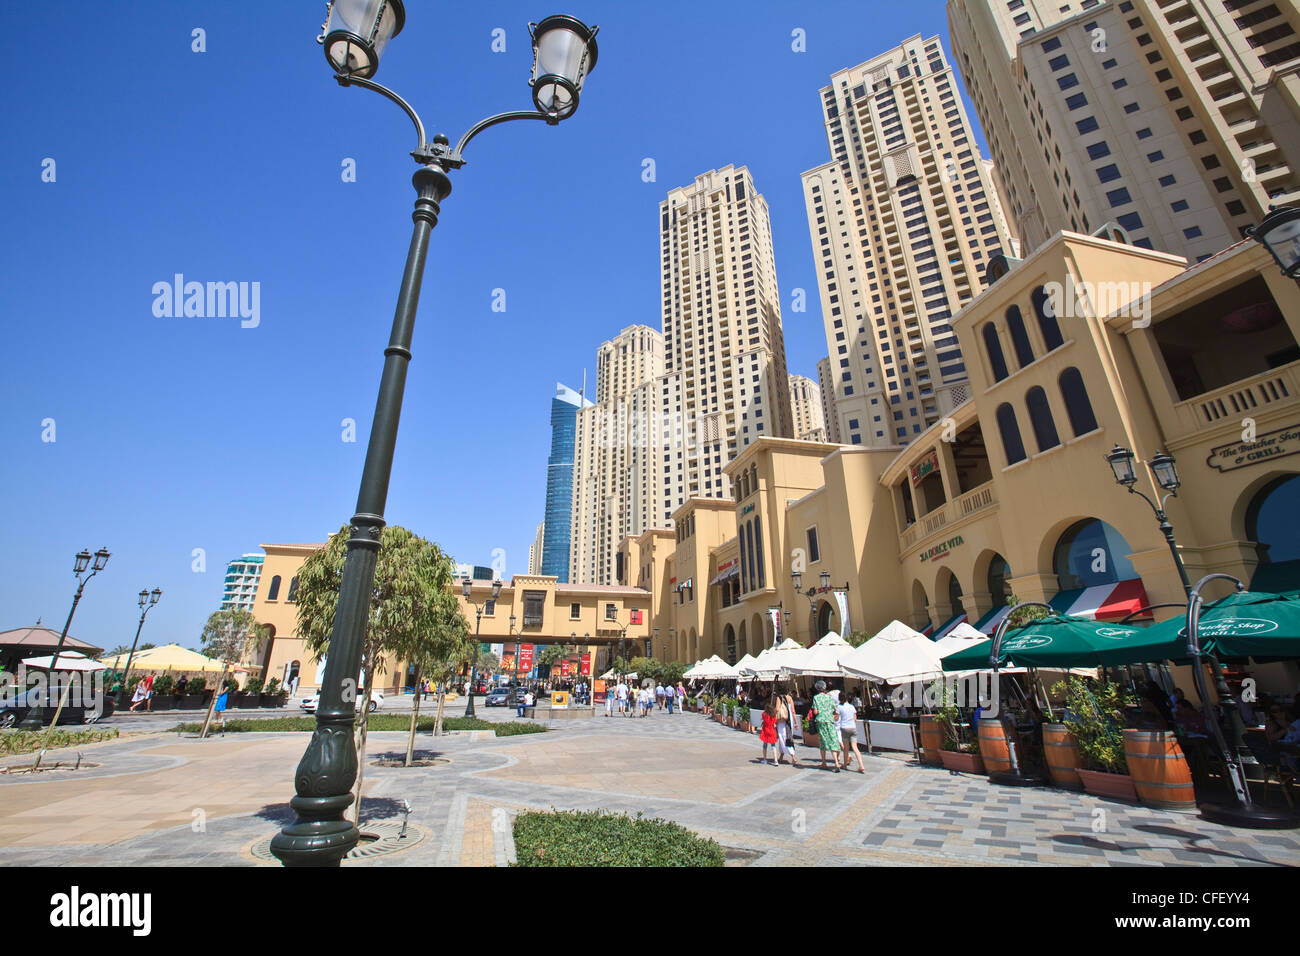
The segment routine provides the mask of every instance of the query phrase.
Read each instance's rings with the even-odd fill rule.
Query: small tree
[[[499,670],[500,661],[496,655],[490,652],[480,652],[477,657],[476,666],[478,671],[483,674],[490,675],[494,674]]]
[[[563,645],[547,645],[542,648],[538,658],[539,663],[552,667],[558,663],[566,657],[567,653]]]
[[[221,688],[225,682],[231,665],[241,660],[250,647],[255,645],[260,628],[251,612],[237,608],[226,608],[210,614],[199,639],[202,651],[206,656],[223,661],[223,667],[217,691],[213,694],[200,736],[206,738]]]
[[[436,545],[399,526],[386,526],[382,532],[367,622],[363,637],[361,682],[363,692],[357,729],[358,771],[355,786],[354,823],[359,824],[369,710],[375,676],[384,672],[386,656],[396,656],[418,643],[420,633],[436,626],[439,599],[450,583],[446,557]],[[299,570],[297,600],[298,634],[315,657],[322,660],[329,650],[350,529],[345,525],[326,545],[308,557]],[[345,688],[345,700],[355,700],[356,688]]]

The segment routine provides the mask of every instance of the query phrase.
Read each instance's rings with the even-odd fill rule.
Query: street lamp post
[[[317,727],[295,774],[296,795],[290,802],[298,817],[273,839],[271,850],[286,866],[338,866],[359,840],[359,830],[344,818],[356,772],[353,702],[344,690],[356,687],[380,540],[417,307],[431,231],[436,224],[442,202],[451,191],[450,172],[464,166],[463,151],[474,137],[489,127],[513,120],[534,119],[555,125],[576,111],[582,85],[597,61],[596,29],[568,16],[552,16],[531,27],[534,60],[530,82],[535,110],[504,112],[479,121],[464,134],[454,148],[441,133],[428,142],[420,115],[398,94],[372,81],[387,43],[403,28],[406,13],[400,0],[331,0],[320,41],[339,85],[357,85],[383,95],[401,108],[413,122],[417,133],[415,189],[414,227],[400,287],[350,536],[317,713]]]
[[[79,581],[70,610],[49,666],[52,680],[57,680],[57,665],[75,612],[88,581],[105,568],[110,555],[106,548],[101,548],[92,556],[86,549],[74,555],[74,573]],[[41,704],[29,710],[20,725],[20,729],[41,729]],[[65,685],[49,729],[50,735],[56,726],[71,686],[71,679]],[[45,749],[44,745],[34,762],[33,769],[38,769]],[[50,737],[47,733],[46,745]]]
[[[476,673],[477,655],[479,648],[478,644],[483,606],[472,600],[472,579],[467,578],[463,585],[463,595],[466,601],[475,607],[476,616],[475,637],[475,657],[471,664],[470,675],[470,681],[467,696],[468,700],[464,716],[468,718],[476,717],[474,705],[474,695],[476,687]],[[502,583],[499,579],[492,582],[492,598],[493,602],[499,599]]]
[[[149,610],[159,602],[162,591],[158,588],[154,588],[152,592],[145,590],[140,590],[138,603],[141,608],[141,614],[137,629],[124,671],[124,686],[119,695],[119,706],[123,704],[128,695],[128,691],[125,685],[129,678],[131,664],[134,657],[145,618]]]
[[[513,612],[509,618],[509,635],[516,637],[516,645],[515,654],[513,660],[513,679],[515,684],[518,685],[519,664],[519,659],[521,652],[521,642],[519,638],[515,633],[517,618]]]
[[[1105,458],[1112,470],[1116,482],[1131,493],[1139,495],[1151,507],[1169,549],[1187,600],[1192,601],[1193,589],[1176,542],[1173,529],[1165,510],[1168,500],[1176,495],[1181,482],[1176,469],[1176,458],[1161,451],[1151,458],[1148,465],[1157,483],[1165,493],[1158,503],[1136,488],[1137,478],[1134,452],[1117,444]],[[1239,710],[1231,705],[1232,695],[1221,666],[1212,655],[1205,661],[1210,664],[1233,749],[1242,764],[1258,768],[1258,761],[1245,742],[1245,728]],[[1203,675],[1193,679],[1199,692],[1203,691]],[[1202,705],[1208,710],[1210,703],[1202,693]]]
[[[1273,257],[1286,277],[1300,280],[1300,208],[1270,206],[1268,213],[1258,226],[1249,228],[1246,233],[1266,248]]]
[[[847,594],[850,590],[850,582],[846,581],[842,588],[832,588],[830,581],[830,572],[824,569],[819,573],[819,586],[811,586],[805,591],[801,591],[802,573],[798,571],[792,571],[791,575],[793,588],[796,593],[802,593],[810,601],[810,609],[815,609],[817,596],[828,591],[842,591]],[[788,610],[784,614],[789,615]]]

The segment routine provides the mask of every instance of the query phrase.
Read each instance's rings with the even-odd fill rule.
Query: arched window
[[[964,604],[962,600],[962,590],[958,580],[955,575],[950,574],[948,586],[948,599],[950,607],[950,616],[956,616],[963,613],[964,609]]]
[[[281,578],[278,574],[271,578],[270,586],[267,598],[268,601],[274,601],[278,599],[281,582]]]
[[[1033,291],[1031,298],[1045,346],[1050,351],[1064,344],[1064,340],[1048,294],[1042,286]]]
[[[1004,605],[1010,590],[1007,582],[1011,576],[1011,570],[1005,559],[1000,555],[996,555],[990,560],[987,582],[988,589],[994,607],[1000,607]]]
[[[747,524],[746,544],[749,560],[749,579],[747,591],[751,591],[755,589],[756,572],[753,522]]]
[[[754,543],[757,562],[757,587],[761,589],[765,587],[765,577],[762,541],[761,522],[755,520],[753,524]]]
[[[749,567],[746,557],[746,550],[745,546],[746,536],[746,526],[742,524],[739,529],[738,534],[738,544],[740,572],[738,584],[741,593],[749,591],[748,583]]]
[[[1097,519],[1085,519],[1072,526],[1059,538],[1054,555],[1054,567],[1060,588],[1066,590],[1098,586],[1139,578],[1128,557],[1131,549],[1121,534],[1110,525]]]
[[[997,408],[996,415],[1003,446],[1008,465],[1014,464],[1025,459],[1026,455],[1023,442],[1013,407],[1008,403],[1004,403]]]
[[[290,583],[286,600],[289,604],[295,602],[298,589],[298,577],[294,576]]]
[[[1018,306],[1012,305],[1006,312],[1007,325],[1019,367],[1023,368],[1034,361],[1034,356],[1023,318]]]
[[[1077,368],[1069,367],[1060,375],[1059,384],[1061,393],[1074,434],[1077,437],[1097,429],[1098,425],[1081,375]]]
[[[995,382],[1005,379],[1009,373],[999,337],[994,323],[988,321],[981,331]]]
[[[1039,452],[1061,445],[1045,392],[1041,387],[1035,386],[1029,390],[1026,396],[1026,403]]]

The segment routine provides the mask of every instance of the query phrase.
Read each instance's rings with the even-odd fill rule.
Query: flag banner
[[[840,636],[847,639],[850,634],[850,624],[847,600],[847,593],[843,591],[836,591],[836,595],[841,621],[841,627]]]

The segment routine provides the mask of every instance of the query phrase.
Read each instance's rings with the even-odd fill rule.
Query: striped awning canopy
[[[993,609],[983,616],[975,626],[977,630],[985,634],[992,636],[1001,622],[1007,615],[1011,609],[1009,605],[1003,605]]]
[[[714,586],[732,578],[738,577],[740,573],[739,562],[733,564],[728,568],[717,575],[710,581],[710,586]]]
[[[1048,602],[1057,613],[1071,617],[1102,621],[1120,621],[1149,603],[1142,581],[1138,578],[1097,586],[1061,591]]]

